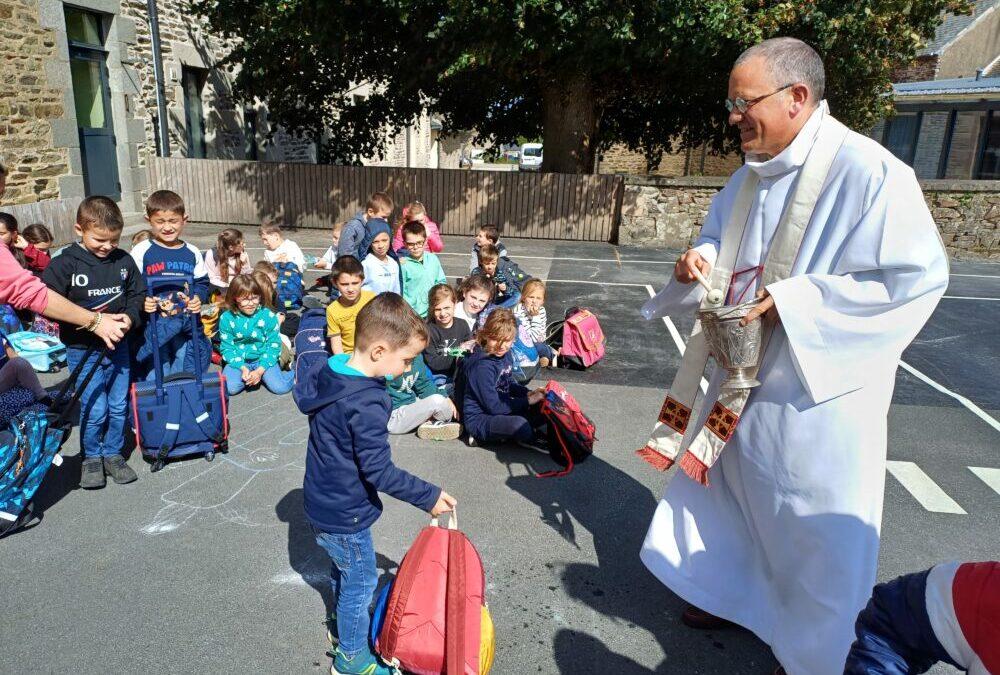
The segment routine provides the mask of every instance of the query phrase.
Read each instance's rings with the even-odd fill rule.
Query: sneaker
[[[137,480],[137,475],[131,467],[130,468],[122,455],[116,455],[103,458],[103,464],[104,472],[111,477],[116,484],[127,484]]]
[[[520,447],[545,453],[549,453],[549,446],[547,441],[541,437],[537,437],[528,442],[522,441],[516,441],[516,444]]]
[[[331,646],[335,647],[339,644],[338,627],[336,617],[336,615],[331,615],[326,619],[327,637]],[[336,655],[331,653],[331,657]]]
[[[401,675],[399,669],[385,664],[376,656],[370,652],[364,651],[359,653],[352,659],[348,660],[338,647],[330,671],[332,675]]]
[[[540,357],[538,363],[541,368],[545,368],[549,367],[550,363],[550,359],[546,357]]]
[[[318,309],[327,307],[327,303],[321,299],[311,295],[305,295],[302,300],[303,306],[308,309]]]
[[[103,462],[101,457],[88,457],[83,460],[81,471],[80,487],[84,489],[100,489],[106,487],[106,480]]]
[[[558,362],[559,354],[557,351],[553,356],[551,360],[550,367],[554,369],[559,367],[558,366]]]
[[[420,425],[417,429],[416,433],[417,437],[426,440],[435,440],[440,441],[453,440],[458,439],[461,431],[461,425],[456,422],[447,422],[436,420],[431,420]]]
[[[473,447],[477,446],[477,442],[475,438],[471,435],[466,436],[466,442],[467,446],[472,447]]]

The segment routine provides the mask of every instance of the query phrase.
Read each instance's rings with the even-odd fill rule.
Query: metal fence
[[[295,227],[328,228],[335,222],[343,222],[363,208],[371,192],[386,191],[399,207],[416,199],[424,204],[430,217],[440,224],[443,234],[470,234],[483,224],[496,224],[505,236],[588,241],[611,241],[615,237],[624,181],[620,176],[525,173],[465,170],[343,166],[170,158],[151,158],[148,165],[149,190],[171,189],[183,196],[192,221],[225,224],[252,225],[271,219]]]

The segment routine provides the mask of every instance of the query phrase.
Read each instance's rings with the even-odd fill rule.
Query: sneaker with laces
[[[137,480],[137,475],[133,469],[128,465],[122,455],[115,455],[103,458],[103,467],[106,474],[110,476],[116,484],[127,484]]]
[[[401,675],[399,669],[385,664],[377,656],[366,650],[355,655],[352,659],[348,659],[338,647],[333,663],[330,670],[331,675]]]
[[[82,461],[80,487],[84,489],[100,489],[106,487],[106,481],[103,461],[101,457],[87,457]]]
[[[419,438],[426,440],[436,440],[441,441],[458,439],[461,431],[461,425],[456,422],[447,422],[436,420],[431,420],[420,425],[416,433]]]
[[[520,447],[545,453],[549,453],[549,444],[544,438],[536,436],[532,441],[516,441],[516,444]]]

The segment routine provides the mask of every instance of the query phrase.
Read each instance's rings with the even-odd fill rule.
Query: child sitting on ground
[[[331,244],[323,255],[315,262],[315,267],[321,269],[331,269],[337,257],[337,250],[341,236],[342,231],[345,223],[335,223],[332,230]]]
[[[221,295],[225,294],[231,280],[237,276],[251,273],[253,269],[250,264],[249,258],[246,254],[242,231],[232,228],[226,228],[217,236],[217,245],[205,252],[205,264],[212,290]]]
[[[24,255],[29,268],[39,276],[48,265],[51,259],[49,252],[55,238],[45,225],[38,223],[25,227],[15,242],[16,248],[20,249]]]
[[[4,332],[0,329],[0,393],[4,393],[14,387],[21,387],[29,391],[34,395],[35,401],[48,405],[51,403],[51,398],[40,382],[30,363],[25,359],[20,357],[7,340]],[[6,411],[0,411],[0,417],[9,420],[13,415]]]
[[[459,404],[470,445],[478,443],[493,443],[511,439],[526,447],[544,450],[545,444],[535,431],[546,424],[537,406],[544,397],[544,389],[529,390],[513,380],[514,363],[510,352],[517,332],[517,322],[510,310],[499,308],[492,312],[476,336],[477,345],[473,352],[463,360],[461,375],[456,383],[455,399]]]
[[[135,248],[138,244],[142,242],[147,241],[151,238],[152,234],[152,229],[144,229],[136,232],[132,235],[131,242],[131,250]]]
[[[473,275],[480,274],[490,278],[495,286],[495,295],[493,299],[494,304],[499,307],[512,308],[520,301],[520,292],[515,280],[500,263],[500,256],[499,251],[493,244],[488,244],[480,249],[479,256],[479,266],[472,271]]]
[[[492,281],[484,275],[472,275],[463,280],[459,286],[459,295],[462,301],[455,307],[454,314],[455,318],[464,321],[472,332],[476,331],[480,315],[489,304],[493,296],[495,286]]]
[[[316,541],[331,557],[334,612],[328,619],[329,638],[338,643],[331,672],[347,675],[389,675],[397,671],[379,660],[369,648],[370,607],[379,576],[371,529],[384,508],[376,492],[384,492],[437,516],[454,508],[457,501],[444,491],[394,466],[387,431],[391,407],[384,378],[403,375],[423,349],[427,338],[423,322],[398,295],[386,293],[376,297],[357,315],[356,350],[352,355],[342,354],[331,356],[327,366],[308,373],[309,381],[300,383],[300,391],[316,391],[316,396],[304,396],[297,402],[301,411],[309,416],[309,428],[303,497],[305,515],[316,532]]]
[[[306,267],[304,255],[297,243],[284,237],[281,226],[272,222],[265,222],[259,229],[259,233],[265,248],[264,254],[266,261],[273,264],[280,263],[291,263],[295,265],[300,273],[304,273]]]
[[[275,313],[262,303],[269,289],[263,288],[253,276],[244,274],[236,277],[230,282],[226,296],[227,309],[219,319],[220,350],[225,366],[223,370],[229,395],[234,396],[248,387],[255,387],[262,383],[271,393],[284,394],[291,390],[294,380],[294,371],[282,371],[278,363],[282,348],[278,319]]]
[[[417,200],[408,204],[403,208],[401,218],[397,221],[391,249],[404,255],[406,250],[404,245],[402,229],[406,222],[413,221],[419,221],[424,225],[427,233],[427,250],[434,253],[440,253],[444,247],[438,224],[429,218],[424,205]]]
[[[473,244],[470,262],[470,274],[479,264],[479,253],[484,246],[491,244],[497,248],[500,257],[508,258],[508,253],[503,243],[499,242],[499,229],[494,225],[485,225],[479,229]]]
[[[364,211],[360,211],[343,226],[337,249],[337,257],[348,255],[353,256],[360,260],[365,257],[366,252],[361,251],[361,245],[367,234],[366,224],[370,218],[377,218],[387,221],[391,215],[394,205],[390,197],[383,192],[375,192],[369,198]]]
[[[400,294],[400,267],[398,262],[389,255],[390,245],[390,231],[388,225],[384,220],[369,220],[369,227],[374,223],[376,228],[370,246],[370,251],[362,261],[364,276],[363,288],[377,294],[388,292]]]
[[[405,434],[416,428],[418,437],[427,440],[454,440],[460,436],[460,425],[453,421],[457,416],[457,410],[445,390],[436,385],[421,355],[418,354],[411,364],[409,370],[401,375],[387,380],[386,386],[392,402],[392,412],[387,426],[389,434]]]
[[[427,328],[429,336],[428,343],[423,354],[424,359],[432,374],[435,384],[445,387],[454,380],[460,352],[468,352],[475,344],[472,338],[472,332],[466,321],[455,318],[457,296],[453,288],[447,284],[438,284],[429,291],[429,315],[427,321]]]
[[[521,295],[521,301],[514,308],[513,313],[520,322],[527,327],[539,356],[539,366],[544,367],[557,367],[558,350],[552,348],[546,343],[547,315],[544,305],[545,295],[545,286],[541,280],[532,278],[525,283]]]
[[[364,269],[354,256],[344,256],[336,260],[332,274],[335,286],[340,294],[338,298],[327,306],[326,312],[327,322],[327,334],[330,340],[332,354],[353,353],[355,343],[356,319],[359,313],[376,295],[371,291],[362,289],[364,278]]]
[[[435,284],[446,283],[446,277],[438,257],[433,253],[426,251],[426,231],[424,225],[417,221],[410,221],[403,226],[404,243],[409,255],[399,259],[403,296],[420,316],[426,320],[428,309],[428,293]]]
[[[138,478],[121,454],[128,410],[127,403],[130,381],[132,334],[141,321],[146,290],[144,280],[133,258],[127,253],[117,248],[124,224],[122,214],[114,201],[106,197],[92,196],[83,200],[78,208],[73,230],[80,240],[53,259],[41,277],[47,286],[76,304],[99,313],[90,326],[82,328],[60,321],[60,336],[66,346],[67,364],[72,370],[85,361],[82,373],[95,369],[80,398],[81,422],[80,445],[83,458],[80,486],[85,489],[105,488],[107,473],[118,485],[133,482]],[[94,333],[104,314],[125,317],[129,333],[110,351]]]

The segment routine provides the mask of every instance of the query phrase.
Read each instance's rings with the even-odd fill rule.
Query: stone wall
[[[675,177],[699,175],[710,176],[724,176],[730,174],[742,164],[742,156],[738,154],[722,155],[714,154],[705,147],[701,146],[671,153],[664,153],[659,164],[651,170],[647,170],[646,158],[641,152],[633,151],[623,145],[617,144],[605,151],[599,159],[597,173],[606,174],[651,175],[669,177]]]
[[[70,172],[68,149],[52,147],[52,120],[61,118],[64,113],[62,92],[51,83],[44,65],[55,56],[57,49],[55,32],[42,27],[35,2],[28,0],[2,0],[0,4],[0,160],[10,173],[3,199],[3,203],[28,203],[59,197],[60,178]]]
[[[688,248],[697,238],[713,197],[725,183],[726,178],[681,178],[629,177],[626,181],[618,237],[621,245],[653,244],[678,249]],[[921,182],[926,200],[950,255],[958,259],[1000,260],[1000,181],[964,181],[928,180]]]

